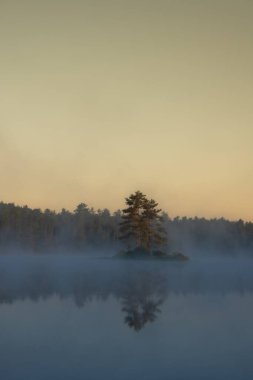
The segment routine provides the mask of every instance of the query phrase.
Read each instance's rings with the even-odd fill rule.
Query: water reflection
[[[123,300],[123,306],[122,311],[126,313],[125,322],[128,326],[136,331],[141,330],[147,322],[154,322],[157,317],[157,314],[162,311],[158,308],[162,304],[161,300],[156,301],[143,298],[139,298],[134,295],[131,295]]]
[[[125,316],[124,320],[127,325],[137,331],[141,330],[147,322],[154,322],[158,315],[161,311],[160,307],[168,295],[168,279],[166,275],[150,271],[143,271],[137,270],[130,274],[127,272],[114,273],[114,276],[106,274],[102,275],[97,272],[89,273],[77,272],[74,277],[72,273],[67,274],[53,274],[45,268],[39,268],[41,269],[17,276],[11,280],[7,273],[1,273],[0,280],[0,304],[7,303],[11,304],[15,301],[29,299],[36,302],[42,299],[45,300],[56,294],[60,299],[72,298],[77,308],[83,308],[87,302],[91,302],[94,299],[106,301],[111,296],[117,299]]]
[[[168,283],[165,275],[154,274],[150,273],[139,273],[128,285],[125,294],[122,295],[122,311],[126,314],[125,319],[125,323],[136,331],[140,330],[149,322],[154,322],[161,311],[160,307],[165,300],[168,294]]]
[[[43,258],[15,259],[17,265],[13,265],[13,258],[0,258],[0,303],[12,303],[19,300],[29,299],[33,301],[44,300],[56,295],[61,299],[71,298],[79,309],[85,307],[86,303],[95,299],[105,301],[110,297],[116,299],[123,314],[123,320],[125,324],[135,331],[139,331],[146,325],[155,321],[162,312],[163,304],[168,297],[169,293],[184,294],[192,293],[197,294],[214,293],[225,294],[235,292],[241,294],[253,291],[252,262],[240,268],[239,262],[227,263],[223,268],[221,263],[209,265],[203,264],[201,268],[196,263],[184,265],[170,265],[142,263],[124,263],[101,261],[89,261],[82,259],[64,259],[57,257],[55,261],[51,258]]]
[[[127,380],[131,378],[150,380],[178,379],[212,380],[216,379],[249,380],[253,378],[252,356],[253,282],[253,261],[199,262],[189,262],[185,265],[141,262],[122,262],[106,260],[86,260],[82,258],[46,257],[0,257],[0,333],[1,337],[0,354],[1,359],[0,380],[54,379],[96,380],[104,378],[115,380]]]

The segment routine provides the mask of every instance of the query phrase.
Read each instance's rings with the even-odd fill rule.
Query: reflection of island
[[[138,268],[133,270],[106,271],[102,274],[100,270],[88,271],[80,268],[76,272],[54,273],[43,266],[24,273],[16,273],[12,278],[6,273],[0,272],[0,304],[5,303],[12,303],[18,300],[24,300],[28,298],[34,302],[47,299],[53,296],[57,296],[61,299],[72,299],[77,307],[81,308],[94,299],[106,301],[111,295],[121,303],[127,325],[137,331],[144,327],[146,323],[155,321],[160,310],[159,308],[165,300],[168,291],[167,280],[167,276],[155,272],[149,268],[147,270]]]
[[[0,304],[13,303],[17,301],[24,301],[28,299],[34,302],[43,301],[55,296],[62,300],[71,299],[77,307],[81,308],[94,299],[104,301],[112,297],[119,301],[126,325],[135,331],[139,331],[148,324],[155,321],[169,292],[179,294],[197,294],[216,293],[224,295],[234,293],[244,294],[244,292],[253,292],[253,280],[252,275],[253,263],[249,262],[247,266],[243,265],[243,271],[238,269],[238,262],[228,264],[222,268],[216,265],[195,269],[195,266],[182,267],[177,265],[166,266],[159,262],[154,263],[141,261],[134,262],[110,260],[87,260],[75,258],[19,257],[15,257],[17,264],[13,266],[13,257],[1,257],[0,262]]]
[[[146,299],[139,299],[133,295],[123,300],[123,306],[122,311],[126,312],[127,314],[125,318],[125,321],[128,325],[130,327],[137,331],[141,330],[147,322],[154,322],[157,317],[157,313],[160,312],[159,306],[162,302],[161,300],[157,301],[150,300]]]
[[[139,273],[136,277],[131,279],[125,293],[122,297],[122,311],[126,313],[125,322],[128,326],[136,331],[138,331],[142,329],[146,323],[155,321],[159,312],[161,312],[160,307],[164,301],[167,295],[167,284],[166,277],[152,273]]]

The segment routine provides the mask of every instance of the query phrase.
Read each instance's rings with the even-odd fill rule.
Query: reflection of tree
[[[177,265],[166,263],[167,268],[163,268],[164,263],[153,263],[142,261],[131,262],[113,261],[87,261],[87,266],[80,266],[77,258],[66,262],[72,265],[65,265],[64,258],[61,266],[61,257],[54,268],[54,262],[46,258],[20,259],[16,258],[19,263],[14,265],[12,258],[2,258],[0,265],[0,304],[13,303],[18,300],[23,301],[28,299],[34,302],[39,302],[56,296],[61,300],[71,299],[77,307],[81,308],[93,300],[105,301],[111,297],[113,297],[120,302],[126,325],[138,331],[148,323],[155,321],[162,305],[169,291],[179,294],[198,294],[215,293],[225,295],[233,292],[241,294],[245,292],[253,292],[253,281],[251,267],[242,274],[235,265],[231,266],[225,271],[218,269],[207,271],[187,269],[182,271]]]
[[[26,273],[13,273],[11,277],[6,271],[0,270],[0,304],[5,303],[11,303],[17,300],[22,300],[29,299],[35,302],[48,299],[53,296],[57,296],[62,300],[67,298],[72,299],[77,307],[83,308],[86,303],[94,299],[106,301],[111,295],[122,303],[122,310],[125,315],[125,323],[136,331],[142,329],[146,323],[155,321],[168,292],[167,276],[160,274],[149,268],[145,270],[140,270],[140,268],[131,268],[131,272],[127,270],[111,270],[107,271],[103,268],[91,271],[82,269],[71,272],[51,272],[45,266],[37,267],[37,266]]]
[[[139,274],[129,282],[127,290],[122,299],[122,311],[126,313],[125,322],[128,326],[136,331],[140,330],[149,322],[154,322],[157,317],[157,314],[161,312],[159,306],[161,306],[165,300],[167,291],[166,278],[158,275],[147,273]]]
[[[133,297],[135,295],[128,297],[123,300],[123,306],[122,311],[126,312],[127,314],[125,318],[125,322],[130,327],[137,331],[141,330],[147,322],[153,322],[157,318],[157,314],[161,311],[158,307],[164,302],[161,300],[156,301],[149,299],[140,299]]]

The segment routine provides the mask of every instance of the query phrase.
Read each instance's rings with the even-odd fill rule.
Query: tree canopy
[[[158,204],[154,199],[148,199],[141,191],[137,191],[125,199],[127,207],[122,210],[122,220],[120,224],[120,239],[125,241],[129,247],[133,245],[138,248],[144,249],[148,251],[154,248],[156,248],[166,243],[166,235],[162,225],[161,209],[157,208]]]
[[[89,252],[93,250],[112,253],[121,249],[124,243],[130,246],[137,245],[138,238],[142,245],[148,247],[159,244],[159,236],[165,236],[159,232],[159,224],[164,228],[168,236],[168,251],[190,251],[204,256],[213,252],[227,254],[237,254],[245,252],[252,256],[253,248],[253,223],[240,220],[230,221],[223,218],[208,219],[196,217],[178,217],[170,218],[166,213],[158,212],[163,218],[162,225],[160,220],[151,215],[157,215],[158,206],[155,201],[146,200],[144,194],[139,194],[137,198],[129,196],[130,203],[126,205],[126,209],[130,208],[129,212],[117,211],[112,213],[107,209],[95,210],[84,203],[77,205],[74,212],[64,209],[60,211],[33,209],[27,206],[19,206],[12,203],[0,202],[0,253],[5,253],[10,250],[20,249],[25,252],[29,251],[38,252],[72,251]],[[153,226],[158,223],[157,227],[151,231],[146,228],[149,223]],[[139,227],[133,227],[139,223]]]

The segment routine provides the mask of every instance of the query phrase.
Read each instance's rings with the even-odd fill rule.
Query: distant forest
[[[76,251],[86,253],[97,251],[102,251],[114,252],[122,247],[122,242],[119,241],[119,225],[122,219],[122,214],[121,210],[111,213],[108,209],[96,210],[90,208],[84,203],[79,204],[73,212],[63,209],[59,212],[48,210],[32,209],[26,206],[17,206],[12,203],[6,203],[0,202],[0,252],[3,253],[19,249],[19,251],[40,253],[45,252],[71,252]],[[250,252],[253,248],[253,222],[235,221],[229,221],[223,218],[215,219],[176,217],[172,219],[164,212],[162,215],[163,225],[168,235],[167,250],[172,251],[197,252],[195,253],[222,252],[229,253]]]

